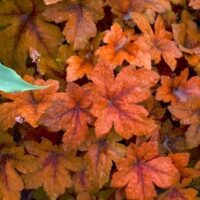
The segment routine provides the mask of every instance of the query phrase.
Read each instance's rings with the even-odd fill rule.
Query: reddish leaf
[[[150,134],[155,130],[156,126],[153,120],[148,117],[148,111],[144,109],[144,107],[136,104],[145,100],[149,97],[150,93],[149,89],[157,82],[159,77],[154,71],[142,69],[138,70],[135,70],[130,67],[127,67],[121,70],[115,79],[112,70],[110,66],[103,63],[99,63],[92,72],[91,77],[94,87],[93,106],[91,111],[93,115],[97,117],[95,124],[97,138],[106,134],[111,128],[113,124],[117,133],[123,137],[127,139],[135,135],[146,135]]]
[[[126,157],[122,158],[117,164],[117,169],[118,171],[113,174],[111,183],[112,187],[120,188],[125,187],[127,199],[135,199],[142,200],[146,199],[150,200],[156,197],[156,191],[153,184],[161,188],[167,188],[173,185],[179,178],[179,174],[177,170],[172,163],[170,159],[166,157],[162,157],[158,156],[157,148],[154,143],[143,143],[140,147],[136,147],[134,144],[130,144],[128,148]]]
[[[197,199],[197,195],[198,193],[195,189],[191,188],[173,188],[169,190],[163,194],[157,199],[160,200],[193,200]]]
[[[83,88],[74,83],[69,83],[67,88],[66,93],[57,93],[51,107],[41,116],[40,120],[40,124],[45,126],[49,128],[49,130],[54,131],[65,130],[65,133],[62,139],[66,147],[72,148],[76,148],[85,140],[88,130],[88,124],[92,124],[93,120],[93,116],[90,114],[89,109],[91,105],[90,94],[88,90],[83,87]]]

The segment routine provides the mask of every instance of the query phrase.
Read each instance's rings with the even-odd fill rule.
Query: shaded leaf
[[[86,0],[78,2],[74,2],[65,0],[61,2],[50,6],[46,8],[44,15],[57,23],[59,23],[67,21],[64,28],[63,32],[65,36],[67,41],[75,48],[73,49],[83,49],[87,44],[89,39],[96,36],[97,31],[95,23],[97,21],[103,17],[103,4],[102,0],[94,1],[96,2]]]
[[[192,15],[191,17],[190,13],[185,10],[183,10],[183,11],[181,14],[181,19],[180,23],[176,24],[173,24],[172,27],[173,33],[175,40],[179,46],[180,50],[186,53],[193,54],[199,54],[200,52],[200,33],[198,29],[198,25],[192,20]]]
[[[2,199],[7,200],[19,200],[21,195],[20,194],[20,190],[21,192],[24,188],[24,184],[20,175],[23,174],[27,174],[33,171],[38,168],[37,163],[33,156],[29,155],[25,155],[25,152],[23,147],[22,146],[18,147],[13,144],[15,143],[8,145],[6,145],[0,152],[0,196],[2,196]]]
[[[39,0],[27,0],[23,1],[23,5],[20,0],[4,0],[0,2],[1,9],[0,14],[0,25],[6,27],[0,31],[0,46],[2,47],[0,50],[0,58],[3,63],[8,66],[12,66],[18,73],[23,74],[25,73],[25,63],[29,53],[35,55],[29,55],[33,57],[37,56],[38,63],[42,59],[52,60],[53,65],[49,66],[51,68],[55,70],[59,71],[58,67],[53,59],[56,57],[56,52],[55,48],[59,46],[62,43],[63,39],[62,33],[60,32],[59,28],[45,21],[44,20],[41,15],[44,10],[44,6],[43,1]],[[40,69],[41,72],[45,70]]]

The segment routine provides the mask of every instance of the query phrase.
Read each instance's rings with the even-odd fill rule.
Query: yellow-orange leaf
[[[33,142],[27,142],[25,145],[28,152],[33,155],[37,157],[37,160],[39,164],[39,168],[31,173],[23,176],[23,179],[25,184],[25,188],[30,189],[34,188],[35,189],[42,186],[51,200],[56,200],[58,196],[64,193],[66,188],[68,188],[72,186],[71,176],[69,171],[76,171],[81,170],[81,160],[77,157],[71,156],[64,152],[62,146],[54,146],[47,140],[43,140],[40,144]]]

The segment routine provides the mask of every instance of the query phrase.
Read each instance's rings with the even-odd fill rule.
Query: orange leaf
[[[175,40],[179,46],[180,50],[186,53],[192,54],[196,54],[196,55],[200,54],[200,34],[198,29],[198,25],[192,20],[192,16],[190,16],[190,13],[185,10],[181,13],[181,22],[177,24],[173,24],[172,27],[173,33]]]
[[[44,125],[50,129],[48,130],[54,131],[65,130],[65,133],[62,139],[66,147],[72,148],[76,148],[85,140],[88,130],[88,124],[92,124],[93,120],[93,116],[90,114],[89,109],[91,105],[90,95],[89,90],[85,89],[81,87],[76,84],[71,82],[69,83],[67,88],[66,93],[57,93],[51,107],[41,116],[40,120],[40,124]]]
[[[7,143],[5,147],[0,151],[0,197],[5,200],[19,200],[21,195],[20,196],[20,192],[24,189],[24,184],[21,177],[21,174],[25,174],[29,173],[33,171],[38,167],[36,162],[33,156],[29,155],[25,155],[25,152],[23,146],[17,147],[13,144],[9,144]],[[2,142],[1,140],[1,144],[2,146]]]
[[[67,75],[66,80],[69,82],[71,82],[83,77],[86,74],[88,77],[93,67],[92,63],[88,60],[84,59],[79,56],[71,56],[67,61],[68,66],[66,70],[67,70]]]
[[[108,133],[114,123],[115,130],[118,134],[127,139],[135,135],[146,135],[151,134],[154,129],[155,131],[156,125],[152,119],[148,118],[148,111],[141,106],[136,104],[145,100],[149,97],[150,93],[149,89],[158,81],[159,77],[154,71],[145,69],[135,70],[130,67],[124,67],[115,79],[114,75],[110,66],[102,62],[95,67],[90,76],[93,82],[94,87],[93,104],[91,111],[93,115],[97,117],[95,124],[96,132],[97,137],[100,137]]]
[[[119,138],[113,133],[109,134],[111,135],[108,135],[107,139],[103,139],[97,140],[95,142],[89,149],[85,156],[86,163],[87,168],[86,172],[88,176],[89,181],[90,181],[92,186],[98,190],[102,188],[104,184],[108,182],[110,173],[112,166],[112,161],[116,162],[118,160],[123,156],[124,156],[126,150],[124,145],[118,143]]]
[[[71,2],[66,0],[59,3],[52,5],[49,6],[45,11],[44,15],[57,23],[63,22],[67,21],[64,28],[63,32],[65,36],[67,41],[72,44],[74,49],[83,49],[87,44],[89,39],[96,36],[97,31],[95,23],[97,21],[103,17],[103,5],[102,0],[95,1],[91,1],[85,0],[80,2],[80,3],[73,1]]]
[[[156,191],[153,184],[161,188],[167,188],[171,186],[177,182],[179,178],[179,174],[177,170],[172,163],[170,159],[166,157],[162,157],[158,156],[157,145],[153,143],[143,143],[140,147],[136,147],[134,144],[130,144],[128,148],[126,157],[122,158],[117,164],[117,171],[113,174],[111,183],[112,187],[118,188],[125,187],[127,199],[133,199],[142,200],[146,199],[150,200],[156,197]]]
[[[119,65],[121,65],[124,60],[135,66],[143,66],[148,69],[152,68],[151,67],[151,60],[150,56],[146,51],[144,48],[140,47],[140,44],[134,41],[137,37],[134,33],[133,31],[128,30],[124,32],[123,31],[119,24],[116,23],[111,26],[111,30],[105,32],[105,35],[103,39],[103,42],[108,44],[98,48],[96,52],[96,55],[98,55],[100,59],[104,60],[108,62],[113,65],[113,69],[114,68]]]
[[[197,199],[197,195],[198,193],[195,189],[191,188],[173,188],[169,190],[159,196],[158,200],[195,200]]]
[[[200,113],[198,112],[200,105],[199,97],[198,97],[193,96],[189,97],[187,101],[183,102],[179,102],[168,107],[169,110],[175,118],[179,119],[182,124],[188,125],[196,123],[199,123],[199,115]]]
[[[190,0],[189,2],[189,6],[193,8],[194,9],[200,9],[200,1],[198,0]]]
[[[35,189],[42,186],[51,200],[55,200],[59,196],[64,193],[66,188],[72,187],[72,182],[71,178],[70,171],[80,171],[82,163],[80,158],[69,155],[63,151],[63,146],[54,146],[47,140],[43,140],[40,144],[33,142],[29,142],[25,143],[26,148],[29,153],[35,156],[39,164],[39,168],[31,173],[23,176],[23,179],[25,184],[25,188],[30,189]]]
[[[1,114],[0,119],[0,123],[3,129],[12,128],[16,122],[18,118],[25,118],[23,119],[31,125],[31,126],[36,127],[38,126],[38,121],[40,117],[48,107],[50,107],[56,91],[58,90],[59,84],[58,86],[58,81],[52,80],[45,81],[41,79],[34,80],[33,78],[29,76],[25,76],[24,79],[25,80],[36,85],[51,85],[51,86],[44,90],[32,91],[13,93],[10,94],[6,93],[1,94],[6,98],[11,100],[11,102],[4,103],[0,105]]]
[[[146,46],[147,50],[148,48],[151,55],[151,57],[155,62],[156,63],[160,62],[161,58],[161,54],[162,55],[165,61],[170,67],[174,71],[176,67],[176,58],[180,58],[182,55],[178,48],[177,47],[175,42],[171,40],[173,35],[169,32],[165,30],[164,22],[161,16],[159,15],[156,19],[154,26],[155,30],[154,34],[150,26],[149,22],[145,16],[140,13],[136,12],[135,12],[131,14],[134,21],[137,25],[139,29],[143,32],[143,35],[139,37],[140,44]]]

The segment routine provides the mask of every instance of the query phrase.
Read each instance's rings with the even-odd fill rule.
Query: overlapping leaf
[[[157,148],[154,143],[143,143],[140,147],[136,147],[134,144],[130,144],[128,148],[126,157],[122,158],[117,164],[117,171],[113,174],[111,183],[112,187],[120,188],[125,187],[126,195],[127,199],[135,199],[142,200],[146,199],[150,200],[156,197],[156,192],[154,186],[154,184],[161,188],[168,188],[177,182],[179,178],[179,172],[172,163],[170,159],[166,157],[162,157],[158,155]]]
[[[186,101],[188,97],[193,96],[199,96],[200,94],[200,80],[199,76],[194,76],[188,80],[187,81],[189,73],[189,72],[187,68],[185,70],[181,72],[180,76],[177,76],[173,79],[168,76],[161,76],[161,85],[158,89],[157,91],[156,98],[157,100],[161,100],[165,102],[169,102],[171,101],[173,103],[179,101]]]
[[[25,74],[25,66],[27,57],[29,53],[35,55],[30,55],[31,58],[37,56],[38,62],[46,59],[51,60],[53,64],[48,67],[52,68],[58,71],[58,67],[53,59],[56,57],[56,48],[62,43],[63,39],[62,33],[60,32],[59,28],[45,21],[41,15],[44,10],[44,6],[43,1],[39,0],[27,0],[23,1],[23,5],[20,0],[5,0],[0,2],[1,9],[0,14],[0,26],[4,27],[0,32],[0,58],[3,63],[8,66],[12,67],[21,74]],[[45,73],[41,67],[40,69],[41,72]]]
[[[140,44],[146,46],[147,49],[149,49],[152,60],[156,63],[160,62],[161,58],[161,54],[165,61],[170,67],[173,71],[176,67],[176,63],[177,63],[176,59],[181,57],[182,55],[176,44],[172,39],[172,33],[165,30],[164,22],[161,16],[157,16],[154,26],[155,31],[154,33],[146,17],[140,13],[136,12],[135,11],[132,15],[134,21],[137,25],[140,30],[142,31],[143,35],[139,38]]]
[[[184,10],[181,15],[181,22],[177,24],[174,24],[172,25],[174,36],[175,39],[178,44],[181,51],[191,54],[200,54],[200,34],[198,29],[198,25],[192,20],[192,16],[186,11]]]
[[[118,160],[123,156],[124,156],[126,150],[124,145],[123,145],[117,142],[121,139],[114,134],[116,133],[112,133],[106,138],[108,139],[104,139],[96,140],[95,142],[89,149],[85,156],[85,158],[87,166],[86,171],[88,178],[91,183],[92,187],[96,189],[101,189],[104,185],[104,184],[108,182],[110,173],[112,166],[112,161],[116,162]]]
[[[170,106],[169,109],[172,114],[176,119],[180,120],[181,123],[186,125],[190,125],[186,133],[186,140],[188,147],[188,148],[192,148],[197,147],[200,143],[200,136],[199,132],[200,120],[199,112],[200,106],[199,101],[199,97],[192,96],[185,102],[179,102],[175,104]]]
[[[96,36],[97,31],[95,23],[96,22],[103,17],[104,14],[103,9],[103,2],[102,0],[92,1],[87,0],[81,1],[73,1],[63,0],[63,1],[53,5],[50,5],[46,10],[44,14],[46,16],[57,23],[59,23],[67,21],[64,28],[63,32],[68,42],[73,45],[74,49],[82,49],[86,46],[89,39]]]
[[[119,24],[116,23],[111,26],[111,30],[110,31],[106,31],[103,40],[103,42],[107,44],[97,49],[96,53],[99,57],[99,58],[108,62],[113,65],[113,69],[114,68],[119,65],[121,65],[124,60],[135,66],[143,66],[148,69],[151,69],[151,59],[150,55],[146,50],[145,48],[142,48],[136,39],[137,37],[132,30],[123,31]]]
[[[114,124],[115,129],[118,134],[127,139],[135,135],[147,135],[152,133],[155,129],[156,125],[152,119],[148,118],[148,111],[143,107],[136,104],[145,100],[149,97],[150,93],[150,88],[158,81],[159,77],[154,71],[150,70],[140,69],[142,70],[135,70],[130,67],[127,67],[121,70],[115,79],[112,70],[112,66],[108,65],[104,62],[100,62],[95,68],[90,76],[93,82],[93,89],[94,93],[93,98],[93,105],[91,111],[93,115],[97,117],[95,124],[96,135],[100,137],[108,133]]]
[[[50,129],[48,130],[55,131],[64,130],[66,131],[62,139],[65,145],[70,148],[77,148],[85,139],[87,134],[88,128],[88,124],[93,124],[93,117],[89,110],[91,106],[90,92],[86,87],[81,87],[74,83],[69,83],[67,88],[66,93],[57,93],[51,107],[41,116],[40,120],[40,124],[44,125]]]
[[[5,200],[19,200],[21,195],[20,193],[24,188],[24,184],[20,174],[26,174],[31,172],[38,168],[37,163],[34,157],[30,155],[25,155],[25,152],[23,147],[22,146],[18,147],[12,142],[4,141],[0,141],[2,147],[3,144],[4,148],[2,149],[1,147],[0,154],[0,197]]]
[[[108,0],[108,1],[112,8],[114,13],[123,15],[123,17],[125,20],[129,19],[132,12],[139,12],[145,14],[153,23],[155,16],[155,12],[160,13],[164,13],[171,10],[171,6],[169,1],[167,0],[133,0],[135,1],[127,0]]]
[[[25,184],[25,188],[29,189],[30,188],[37,188],[42,186],[51,200],[56,200],[58,196],[64,193],[66,188],[72,187],[72,181],[70,171],[80,171],[82,167],[82,163],[80,158],[71,155],[67,155],[67,153],[63,152],[63,147],[61,146],[52,145],[52,143],[47,140],[43,140],[41,144],[34,142],[27,142],[25,145],[28,152],[36,157],[39,164],[39,168],[31,173],[23,176],[23,179]]]
[[[0,122],[2,129],[12,128],[16,122],[18,117],[20,117],[24,118],[26,122],[27,122],[32,125],[31,126],[35,127],[39,126],[38,121],[40,117],[48,107],[50,107],[56,91],[58,90],[59,84],[58,86],[58,81],[52,80],[45,81],[41,79],[34,80],[33,78],[29,76],[25,76],[24,79],[25,80],[31,83],[38,85],[49,85],[49,87],[44,90],[32,91],[28,91],[21,93],[20,92],[16,93],[3,93],[2,95],[6,98],[11,100],[10,102],[6,102],[0,105],[0,110],[1,114],[0,118]]]

